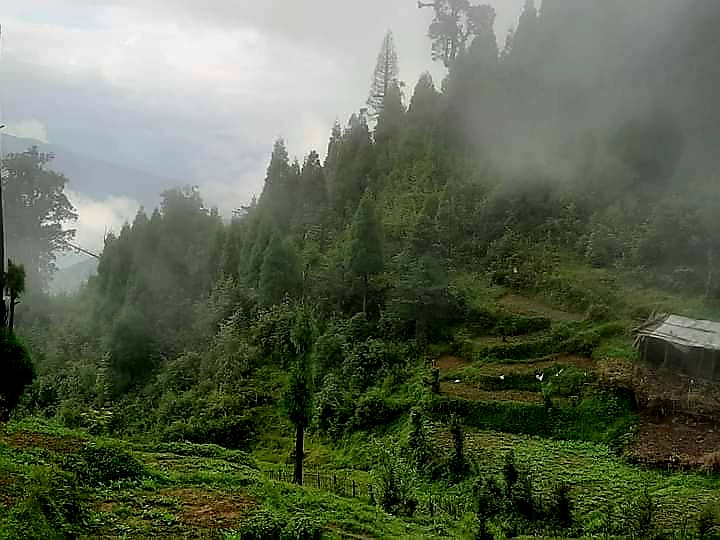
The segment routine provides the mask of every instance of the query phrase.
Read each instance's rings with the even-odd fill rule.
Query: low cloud
[[[81,247],[97,253],[101,252],[104,246],[105,235],[110,232],[119,233],[125,222],[132,222],[140,207],[138,202],[126,197],[110,197],[103,199],[94,199],[85,195],[70,191],[66,194],[77,210],[79,217],[77,222],[70,227],[77,229],[77,233],[74,242]]]
[[[6,134],[21,138],[32,139],[44,143],[49,143],[50,141],[48,135],[47,128],[44,123],[36,119],[30,119],[17,122],[9,122],[6,126],[4,131]]]

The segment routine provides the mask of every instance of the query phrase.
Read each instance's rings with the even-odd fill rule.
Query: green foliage
[[[78,477],[84,484],[92,486],[107,485],[115,482],[126,481],[138,481],[146,475],[145,467],[129,451],[113,445],[88,444],[83,448],[77,457],[71,457],[68,464],[73,471],[77,473]]]
[[[412,468],[402,457],[397,448],[391,449],[378,445],[378,467],[373,471],[378,485],[378,504],[387,512],[391,514],[412,516],[416,510],[418,503],[415,493],[415,478]]]
[[[364,293],[363,311],[367,312],[368,281],[370,277],[383,271],[384,266],[382,232],[381,224],[377,219],[373,202],[370,193],[366,193],[360,202],[351,226],[351,237],[348,255],[348,266],[352,273],[363,280]]]
[[[281,303],[286,297],[295,298],[299,295],[302,285],[302,279],[298,257],[293,248],[286,242],[275,235],[270,241],[265,252],[262,265],[260,270],[259,289],[261,302],[266,306],[270,306]]]
[[[702,540],[717,538],[720,534],[720,512],[716,504],[708,504],[702,511],[698,517],[697,522],[697,529],[698,537]]]
[[[49,166],[54,158],[51,154],[41,153],[36,146],[24,152],[7,156],[3,158],[3,186],[4,210],[7,251],[16,262],[24,266],[27,271],[30,288],[38,291],[45,288],[56,269],[55,261],[57,251],[65,248],[64,243],[74,237],[76,231],[66,226],[77,220],[76,210],[65,194],[65,188],[69,180],[64,176],[51,170]]]
[[[320,540],[324,537],[321,527],[314,521],[304,516],[295,516],[289,519],[267,511],[261,511],[252,516],[250,520],[244,522],[241,528],[231,535],[238,540]]]
[[[11,508],[7,514],[0,519],[0,538],[4,540],[14,540],[24,538],[51,540],[67,540],[79,537],[87,521],[88,514],[76,477],[58,470],[38,470],[30,480],[30,484],[23,498]]]
[[[621,440],[631,431],[636,421],[630,401],[613,395],[600,395],[585,399],[575,406],[549,408],[542,404],[514,402],[484,402],[445,397],[438,398],[430,405],[430,411],[437,418],[448,418],[456,414],[467,425],[480,429],[519,434],[523,434],[572,440],[583,440],[608,443]]]
[[[0,420],[7,420],[10,414],[17,406],[21,396],[25,390],[33,381],[35,377],[35,369],[28,352],[12,332],[0,327],[0,355],[3,365],[3,376],[0,382]]]

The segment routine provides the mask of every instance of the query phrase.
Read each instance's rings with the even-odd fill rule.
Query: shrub
[[[20,398],[26,387],[32,383],[35,377],[35,371],[28,352],[25,348],[17,339],[13,333],[0,328],[0,359],[2,359],[3,371],[0,380],[0,421],[7,420],[18,404]]]
[[[79,478],[88,485],[103,485],[125,480],[140,480],[146,473],[144,466],[129,452],[116,446],[92,444],[84,447],[78,456],[70,457],[68,465],[70,469],[77,473]]]
[[[209,416],[193,417],[185,421],[177,421],[170,425],[163,433],[163,438],[169,442],[185,441],[196,444],[212,444],[231,449],[245,449],[255,435],[255,425],[251,419],[241,415],[223,416],[219,414],[217,417]]]
[[[717,506],[713,504],[709,504],[702,511],[698,518],[697,527],[698,537],[703,540],[720,537],[720,512]]]
[[[369,430],[378,427],[388,425],[397,419],[402,415],[403,411],[402,407],[389,396],[378,389],[372,389],[360,398],[355,409],[350,428],[354,430]]]
[[[585,317],[586,320],[594,322],[604,322],[610,320],[612,317],[612,312],[609,306],[605,304],[599,303],[595,303],[590,306],[587,311]]]
[[[323,536],[322,529],[317,523],[304,516],[296,516],[288,520],[281,516],[267,511],[262,511],[257,513],[249,520],[242,524],[234,536],[239,540],[321,540]]]
[[[321,527],[310,519],[306,517],[300,516],[289,521],[282,531],[281,540],[321,540],[323,535]]]
[[[636,538],[644,539],[651,538],[655,529],[655,519],[657,508],[656,504],[646,488],[642,494],[638,497],[624,513],[626,520],[625,528]]]
[[[417,499],[414,495],[414,476],[412,468],[402,459],[396,448],[387,448],[380,445],[378,464],[374,472],[378,485],[378,501],[381,507],[387,512],[394,515],[413,515],[418,503]]]
[[[243,523],[237,533],[238,540],[276,540],[280,538],[283,531],[283,523],[280,517],[270,512],[258,512],[247,521]]]
[[[78,537],[87,515],[75,476],[58,470],[42,470],[34,474],[25,494],[18,504],[11,509],[5,520],[0,521],[0,539],[4,540],[31,539],[64,540]]]
[[[547,503],[547,514],[550,519],[561,526],[567,528],[572,525],[572,520],[573,504],[570,495],[570,486],[564,482],[559,482],[554,487]]]
[[[468,464],[465,455],[465,444],[463,427],[459,418],[453,415],[450,419],[450,430],[453,441],[453,452],[449,464],[450,477],[452,481],[458,483],[463,479],[468,469]]]

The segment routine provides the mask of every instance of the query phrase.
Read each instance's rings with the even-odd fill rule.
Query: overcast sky
[[[292,154],[301,157],[312,148],[323,153],[335,118],[344,123],[348,116],[363,105],[380,43],[387,28],[394,31],[400,59],[401,77],[412,88],[420,73],[429,69],[439,79],[445,72],[430,61],[430,44],[425,35],[431,10],[418,10],[416,0],[8,0],[2,2],[3,51],[0,66],[0,101],[9,133],[47,141],[77,152],[138,168],[181,184],[198,184],[209,204],[218,205],[224,213],[247,202],[261,187],[273,139],[284,136]],[[74,195],[81,214],[80,240],[95,244],[106,227],[116,227],[137,209],[132,200],[119,200],[117,186],[106,201]],[[524,0],[493,0],[499,15],[496,30],[501,41],[509,27],[515,24]]]

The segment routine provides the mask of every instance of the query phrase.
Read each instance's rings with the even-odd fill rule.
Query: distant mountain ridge
[[[123,196],[131,198],[150,208],[157,204],[159,193],[178,183],[169,179],[117,163],[102,160],[70,150],[58,145],[42,143],[36,140],[16,137],[4,134],[2,148],[5,154],[23,152],[35,145],[43,152],[55,154],[55,158],[51,165],[52,169],[65,175],[69,179],[68,189],[94,198],[101,199],[111,196]]]

